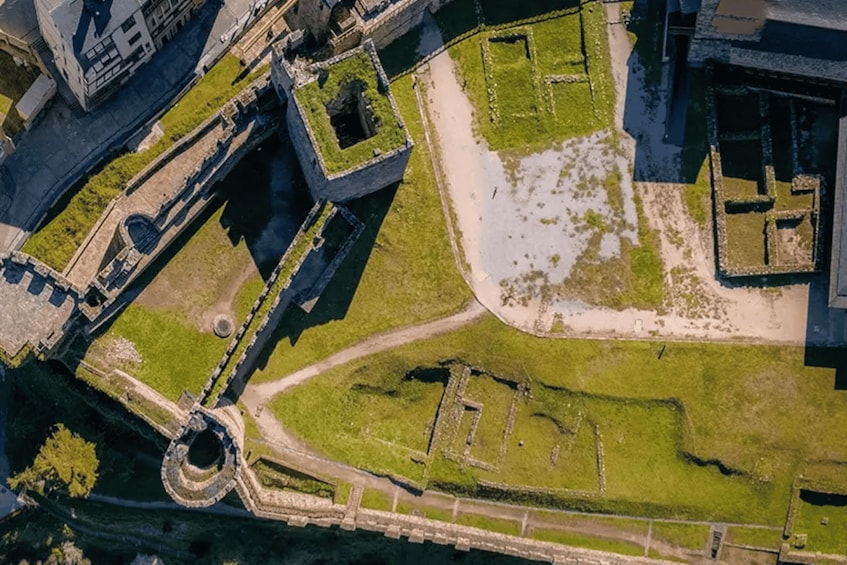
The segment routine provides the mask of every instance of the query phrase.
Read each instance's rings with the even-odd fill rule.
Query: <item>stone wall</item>
[[[293,90],[304,83],[304,76],[293,76],[299,71],[295,65],[289,64],[280,56],[274,58],[274,64],[277,68],[274,72],[275,84],[286,92],[287,103],[286,118],[289,135],[311,193],[315,200],[325,199],[334,202],[343,202],[360,197],[402,180],[413,146],[413,142],[407,131],[405,145],[385,154],[375,154],[372,159],[340,173],[328,174],[316,140],[308,124],[306,115],[293,94]],[[369,41],[362,46],[373,62],[381,88],[388,89],[389,82],[380,63],[373,43]],[[322,68],[333,64],[344,57],[349,56],[349,52],[311,67],[313,76]],[[389,99],[396,122],[402,126],[402,118],[389,91]]]

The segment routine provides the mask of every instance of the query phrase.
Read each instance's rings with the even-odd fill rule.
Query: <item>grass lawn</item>
[[[17,66],[14,62],[13,57],[5,52],[0,52],[0,128],[10,137],[18,133],[23,127],[23,121],[14,107],[38,76],[38,71],[31,67]]]
[[[766,248],[765,239],[765,213],[726,214],[726,218],[728,262],[730,266],[735,268],[764,265]]]
[[[177,312],[148,308],[131,303],[114,322],[105,336],[100,338],[105,345],[119,336],[132,342],[142,359],[141,363],[123,367],[129,373],[173,401],[178,399],[184,389],[195,395],[199,393],[227,346],[227,341],[218,338],[210,332],[201,332],[194,326],[185,322]]]
[[[467,513],[459,513],[456,518],[455,524],[464,525],[515,536],[519,536],[521,532],[521,522],[492,518],[480,515]]]
[[[778,549],[783,541],[782,530],[736,527],[735,526],[728,528],[726,541],[735,544],[742,545],[746,545],[771,549]]]
[[[90,177],[81,179],[51,210],[45,220],[26,242],[23,251],[41,260],[58,271],[62,271],[110,201],[124,189],[127,182],[155,158],[219,109],[221,105],[268,69],[262,68],[246,76],[242,76],[243,69],[235,56],[227,55],[218,63],[176,104],[161,119],[165,133],[164,137],[143,153],[123,153],[105,164]]]
[[[366,488],[363,493],[361,501],[361,506],[370,509],[390,512],[392,509],[392,499],[386,494],[378,490]]]
[[[807,534],[808,538],[804,550],[809,551],[843,555],[847,554],[847,496],[821,493],[801,489],[796,512],[794,534]]]
[[[328,356],[373,334],[393,328],[419,323],[456,312],[473,295],[455,268],[439,197],[410,78],[404,77],[392,83],[392,92],[409,131],[416,143],[402,182],[396,190],[390,187],[355,203],[354,211],[368,226],[310,314],[294,308],[288,310],[280,323],[275,347],[265,363],[261,364],[251,378],[256,382],[273,380]]]
[[[652,539],[664,542],[679,547],[694,550],[701,550],[705,548],[709,535],[710,527],[705,525],[692,524],[661,522],[654,521],[652,528]]]
[[[475,34],[451,46],[449,51],[457,66],[465,90],[475,109],[476,130],[493,150],[510,149],[529,154],[559,141],[611,126],[613,111],[613,91],[603,10],[599,3],[588,1],[579,8],[578,3],[548,1],[528,3],[506,2],[482,2],[483,20],[487,26],[496,26],[496,31]],[[437,18],[444,37],[448,39],[457,35],[460,30],[472,29],[468,9],[457,2],[452,11],[468,12],[463,21],[444,16]],[[555,13],[548,19],[509,28],[508,23],[559,9],[568,11]],[[564,82],[549,84],[545,78],[552,75],[568,75],[581,78],[582,82]],[[582,42],[582,29],[593,40]]]
[[[449,523],[452,522],[452,512],[447,510],[432,508],[419,504],[411,503],[404,500],[398,500],[396,511],[401,514],[412,514],[422,516],[431,519]]]
[[[613,539],[581,533],[549,529],[535,529],[532,537],[539,540],[552,542],[566,545],[611,552],[625,555],[640,556],[644,554],[644,546],[631,542]]]
[[[527,375],[537,404],[553,402],[541,398],[542,390],[558,403],[560,423],[565,429],[573,425],[565,410],[581,412],[598,425],[603,438],[607,486],[607,496],[594,500],[565,497],[555,502],[566,507],[669,517],[687,517],[779,525],[784,519],[791,484],[798,465],[824,452],[837,461],[847,458],[847,451],[834,431],[847,422],[847,401],[832,392],[833,370],[805,367],[802,348],[700,344],[670,344],[659,361],[656,343],[541,340],[510,329],[491,318],[450,334],[349,363],[272,400],[270,407],[282,422],[321,452],[351,464],[377,471],[390,471],[420,480],[423,471],[404,452],[367,444],[363,424],[349,421],[350,388],[357,382],[376,378],[402,380],[404,371],[433,365],[445,359],[460,359],[498,375]],[[436,457],[430,469],[431,486],[474,493],[475,477],[511,481],[515,484],[549,484],[537,470],[505,466],[498,477],[468,466],[462,475],[457,465]],[[527,436],[522,453],[511,444],[507,456],[550,461],[551,427],[524,430],[517,425],[511,437]],[[406,414],[432,410],[399,395],[394,403]],[[592,444],[587,441],[577,448],[586,472],[590,467]],[[388,416],[370,413],[371,422]],[[529,410],[544,413],[533,404]]]

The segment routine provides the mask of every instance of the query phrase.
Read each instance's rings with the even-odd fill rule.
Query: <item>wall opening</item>
[[[341,87],[339,94],[325,106],[340,148],[345,149],[374,136],[377,132],[377,124],[371,107],[363,93],[366,84],[360,80],[355,80]]]

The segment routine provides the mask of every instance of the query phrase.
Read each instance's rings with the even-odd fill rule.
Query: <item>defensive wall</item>
[[[124,192],[111,202],[74,257],[64,273],[60,273],[24,253],[14,252],[0,256],[0,335],[10,337],[0,341],[0,350],[6,363],[17,365],[33,353],[42,358],[54,351],[64,337],[86,326],[89,331],[95,329],[119,309],[121,292],[144,271],[193,221],[211,201],[213,194],[210,190],[214,183],[226,176],[241,159],[276,131],[279,123],[276,100],[269,78],[266,74],[252,83],[211,117],[161,155],[129,182]],[[193,166],[166,180],[171,186],[153,209],[143,209],[133,202],[133,195],[138,194],[175,159],[213,128],[219,130],[208,151],[199,156]],[[93,253],[90,262],[98,267],[105,258],[105,266],[91,272],[91,276],[78,277],[75,271],[86,258],[87,251]],[[98,251],[92,247],[98,238],[105,243]],[[267,108],[268,93],[273,104]]]

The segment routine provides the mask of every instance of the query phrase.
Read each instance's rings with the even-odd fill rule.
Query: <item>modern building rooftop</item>
[[[85,55],[105,38],[109,36],[126,21],[134,13],[140,9],[141,4],[140,0],[47,0],[46,3],[50,14],[63,37],[70,40],[74,50],[74,55],[79,61],[84,70],[92,63]]]
[[[829,303],[830,307],[847,309],[847,113],[842,113],[839,123],[837,159],[837,172],[834,199],[832,245],[830,272]]]
[[[0,0],[0,35],[7,35],[13,37],[30,44],[36,41],[40,36],[35,8],[33,0]]]

